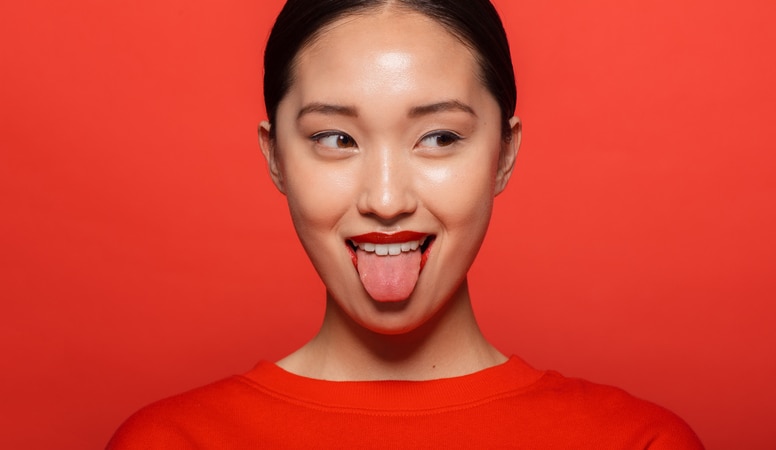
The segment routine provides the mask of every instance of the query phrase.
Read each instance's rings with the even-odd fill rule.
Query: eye
[[[344,133],[338,132],[322,132],[314,135],[310,138],[316,143],[328,148],[335,149],[349,149],[357,147],[355,140],[350,136]]]
[[[437,131],[425,135],[420,141],[418,145],[424,147],[429,147],[436,148],[447,147],[461,140],[462,137],[453,132],[447,131]]]

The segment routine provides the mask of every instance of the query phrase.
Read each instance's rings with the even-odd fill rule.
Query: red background
[[[250,368],[256,360],[280,358],[312,336],[322,315],[323,290],[294,235],[282,196],[271,186],[256,141],[255,127],[261,118],[261,52],[280,1],[126,0],[30,0],[0,4],[0,199],[1,365],[0,448],[101,448],[124,417],[148,402]],[[690,423],[710,449],[776,449],[776,290],[775,273],[776,55],[775,6],[770,0],[708,1],[704,0],[500,2],[512,42],[525,135],[514,179],[497,204],[492,228],[471,275],[476,309],[487,336],[505,353],[517,353],[536,366],[615,385],[673,409]]]

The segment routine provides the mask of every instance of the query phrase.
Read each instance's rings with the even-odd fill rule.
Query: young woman
[[[259,138],[273,182],[286,197],[297,234],[327,289],[325,316],[319,333],[303,347],[276,363],[261,362],[252,371],[151,405],[130,418],[115,435],[108,448],[496,448],[701,449],[695,434],[674,414],[618,390],[534,369],[516,357],[506,357],[484,339],[473,316],[466,276],[485,236],[495,197],[505,188],[513,170],[522,128],[514,112],[516,92],[508,44],[498,15],[488,0],[289,0],[275,23],[265,54],[265,99],[269,120],[260,125]]]

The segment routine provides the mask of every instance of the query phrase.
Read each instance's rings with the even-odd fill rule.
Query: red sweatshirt
[[[441,448],[608,449],[703,449],[702,445],[691,429],[678,417],[663,408],[633,397],[621,390],[534,369],[513,356],[507,363],[466,376],[428,381],[335,382],[310,379],[288,373],[272,363],[261,362],[252,371],[150,405],[129,418],[116,433],[108,445],[110,450],[141,449],[374,448]]]

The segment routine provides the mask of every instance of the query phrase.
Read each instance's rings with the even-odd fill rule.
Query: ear
[[[520,146],[522,134],[522,124],[518,116],[509,119],[510,133],[509,139],[503,141],[498,165],[498,169],[496,177],[495,194],[498,195],[505,189],[514,169],[516,157]]]
[[[267,121],[263,121],[259,124],[258,131],[259,143],[267,164],[272,181],[279,191],[285,195],[285,191],[284,182],[280,165],[277,155],[277,151],[275,141],[271,136],[270,130],[272,125]]]

